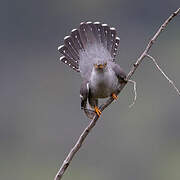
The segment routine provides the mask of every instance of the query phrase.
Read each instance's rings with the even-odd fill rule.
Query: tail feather
[[[96,36],[98,37],[98,42],[104,45],[105,47],[105,42],[104,44],[105,40],[105,37],[102,25],[100,22],[96,22],[94,23]]]
[[[93,31],[93,23],[91,22],[87,22],[86,24],[85,22],[85,27],[87,40],[88,44],[92,44],[97,42],[96,36],[95,35]]]
[[[72,40],[70,36],[66,36],[64,39],[64,44],[68,49],[68,50],[71,54],[72,55],[71,58],[72,58],[76,61],[78,62],[79,60],[79,54],[78,56],[79,53],[77,51],[73,41]]]
[[[59,47],[58,50],[64,55],[61,59],[61,61],[67,64],[75,70],[79,72],[79,52],[85,50],[89,45],[98,44],[102,44],[106,50],[107,49],[109,51],[114,61],[117,51],[117,50],[120,40],[117,36],[115,28],[110,27],[106,24],[102,24],[98,22],[93,22],[95,23],[89,22],[82,22],[79,27],[78,29],[73,29],[71,32],[70,36],[65,37],[64,40],[64,45]]]
[[[108,24],[104,24],[102,25],[103,29],[105,38],[105,46],[109,51],[108,45],[109,47],[109,28],[110,30],[109,26],[106,25]]]
[[[63,54],[66,58],[75,62],[77,61],[74,59],[73,58],[72,52],[65,46],[63,45],[61,46],[60,46],[58,50],[59,50],[59,52]]]
[[[117,53],[117,49],[119,45],[120,41],[120,38],[118,37],[116,37],[115,42],[113,45],[111,53],[112,56],[115,60],[115,57]]]
[[[77,29],[73,29],[71,32],[71,36],[69,37],[71,37],[73,42],[74,42],[75,47],[78,53],[79,53],[80,50],[84,49],[82,41],[80,37],[79,31]]]
[[[64,62],[64,63],[76,71],[79,72],[79,67],[76,65],[78,64],[73,61],[69,59],[68,60],[65,56],[61,56],[63,57],[60,57],[60,61]]]
[[[100,26],[100,23],[99,22],[95,22],[95,23],[88,24],[91,26],[92,32],[96,41],[96,42],[100,44],[101,42],[100,35],[98,31],[98,26]]]
[[[80,38],[81,38],[83,45],[84,49],[85,49],[88,42],[87,33],[87,27],[85,23],[83,22],[82,22],[79,27]]]
[[[63,45],[58,48],[58,49],[60,53],[64,55],[64,56],[59,59],[66,64],[70,65],[68,66],[71,67],[75,67],[72,69],[77,69],[75,70],[79,71],[79,65],[78,60],[76,60],[73,56],[72,51],[69,51],[71,50],[67,48],[67,47]]]
[[[116,32],[115,28],[112,28],[111,26],[110,31],[110,35],[109,48],[109,52],[110,52],[112,57],[114,57],[112,53],[113,49],[113,45],[115,44],[116,36]]]

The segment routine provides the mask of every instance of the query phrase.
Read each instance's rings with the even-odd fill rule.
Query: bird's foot
[[[97,115],[100,116],[102,112],[100,110],[96,105],[94,108],[94,109]]]
[[[112,98],[115,100],[119,99],[118,98],[118,96],[114,93],[112,93]]]

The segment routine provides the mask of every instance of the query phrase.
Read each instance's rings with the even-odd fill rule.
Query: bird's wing
[[[81,85],[80,90],[81,105],[81,109],[85,109],[87,104],[88,97],[89,93],[89,82],[86,80],[84,80]]]
[[[80,61],[80,56],[81,52],[84,52],[89,53],[86,51],[89,47],[96,46],[96,49],[103,49],[103,51],[108,51],[104,53],[106,54],[109,53],[111,57],[111,60],[114,61],[116,56],[117,50],[120,40],[117,36],[115,28],[111,27],[110,27],[106,24],[102,24],[98,22],[93,22],[95,23],[89,22],[82,22],[79,27],[78,29],[73,29],[71,32],[70,36],[66,36],[64,39],[64,45],[58,47],[59,52],[63,55],[60,59],[63,62],[73,69],[78,72],[80,71],[79,65]]]
[[[115,74],[117,77],[119,81],[119,83],[122,83],[124,80],[125,82],[126,74],[123,70],[118,64],[112,63],[111,66],[113,70],[115,73]]]

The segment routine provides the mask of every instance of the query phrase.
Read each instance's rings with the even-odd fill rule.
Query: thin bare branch
[[[148,54],[145,55],[150,58],[154,63],[157,68],[169,82],[177,92],[180,97],[180,92],[178,88],[177,88],[175,84],[165,73],[160,67],[157,63],[155,59],[151,56]]]
[[[96,115],[92,121],[90,123],[85,129],[80,136],[78,140],[67,156],[59,170],[56,175],[54,179],[55,180],[61,180],[62,177],[70,163],[74,156],[78,151],[82,145],[82,144],[87,136],[95,125],[98,119],[98,115]],[[170,15],[169,17],[161,26],[149,42],[142,54],[140,56],[137,60],[133,67],[128,74],[126,79],[127,81],[122,84],[118,91],[118,95],[120,93],[132,76],[135,72],[137,68],[146,56],[160,34],[167,26],[170,21],[176,16],[177,16],[180,11],[180,8],[178,8],[175,12]],[[102,111],[112,103],[114,99],[111,97],[104,103],[100,106],[100,110]]]

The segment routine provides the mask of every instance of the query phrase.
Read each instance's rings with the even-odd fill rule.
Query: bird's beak
[[[105,69],[103,68],[107,65],[105,64],[94,64],[95,68],[98,69]]]

